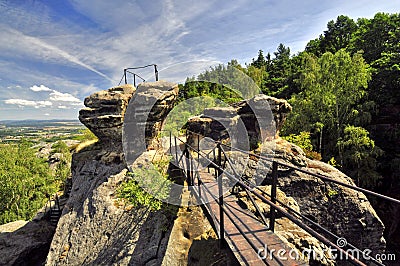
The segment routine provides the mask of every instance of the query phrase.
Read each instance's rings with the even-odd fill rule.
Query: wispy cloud
[[[247,62],[257,55],[259,49],[273,53],[280,42],[290,46],[292,52],[301,51],[308,40],[315,38],[325,29],[327,21],[333,19],[342,14],[352,16],[372,15],[378,11],[398,12],[398,2],[391,0],[330,1],[252,0],[222,1],[214,0],[201,1],[193,0],[156,0],[152,1],[140,0],[116,0],[112,1],[94,0],[71,0],[67,1],[0,1],[0,89],[4,89],[0,95],[0,117],[9,117],[13,111],[12,117],[23,117],[31,115],[29,111],[41,111],[40,116],[44,113],[75,116],[83,98],[97,90],[102,90],[117,84],[121,77],[123,68],[156,63],[160,67],[160,79],[183,80],[186,75],[196,75],[208,67],[204,62],[208,60],[214,62],[227,62],[231,59],[237,59],[241,62]],[[52,106],[33,108],[40,102],[50,101]],[[139,73],[146,77],[152,77],[152,72],[145,70]]]
[[[11,28],[0,27],[0,38],[3,40],[0,44],[0,50],[8,50],[13,53],[16,53],[20,55],[25,55],[31,57],[35,57],[41,60],[48,61],[55,61],[62,64],[65,64],[65,62],[73,63],[93,72],[111,81],[114,81],[103,73],[99,71],[92,66],[84,62],[77,57],[58,47],[47,42],[40,38],[27,35],[21,32]]]
[[[4,100],[4,103],[10,105],[16,105],[20,107],[30,107],[39,108],[52,107],[60,109],[75,108],[78,106],[83,106],[82,101],[77,98],[69,93],[64,93],[50,88],[44,85],[36,86],[38,85],[33,85],[28,89],[37,93],[40,92],[48,92],[47,100],[22,99],[18,98],[13,98]]]
[[[30,107],[39,108],[48,107],[53,105],[53,103],[49,101],[36,101],[20,99],[8,99],[4,101],[6,102],[4,103],[12,105],[17,105],[21,107],[29,106]]]

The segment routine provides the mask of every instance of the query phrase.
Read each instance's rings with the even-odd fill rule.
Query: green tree
[[[288,81],[292,74],[292,64],[291,59],[290,48],[285,46],[281,43],[278,47],[276,52],[274,52],[275,58],[273,58],[271,64],[269,72],[268,78],[265,85],[266,89],[265,90],[269,92],[272,96],[283,97],[282,96],[288,88]]]
[[[354,33],[357,29],[357,24],[350,18],[347,16],[341,15],[337,17],[336,21],[332,20],[328,22],[326,31],[324,31],[324,34],[319,36],[319,38],[309,41],[306,47],[305,51],[312,53],[319,56],[327,52],[335,53],[341,49],[347,48],[352,39]]]
[[[267,65],[267,61],[265,57],[264,58],[263,50],[259,50],[257,59],[254,60],[254,57],[251,64],[250,65],[256,68],[260,69],[264,68],[265,69]]]
[[[17,145],[0,145],[0,224],[6,223],[20,219],[25,220],[32,218],[39,208],[43,207],[47,199],[47,196],[56,192],[58,187],[45,160],[37,157],[34,151],[27,142],[23,141]]]
[[[344,136],[338,140],[337,145],[341,152],[343,159],[343,168],[346,169],[350,176],[355,178],[357,185],[364,187],[375,187],[377,182],[382,177],[376,172],[377,162],[376,158],[382,154],[382,150],[376,146],[373,140],[369,136],[369,132],[365,129],[361,127],[348,126],[344,128]]]
[[[289,117],[284,132],[297,134],[302,131],[313,131],[317,125],[323,125],[325,134],[325,138],[329,138],[324,142],[330,144],[326,147],[328,155],[334,154],[336,150],[336,142],[342,135],[344,127],[348,124],[351,124],[358,112],[357,105],[366,95],[367,84],[370,79],[370,72],[368,66],[363,59],[360,53],[357,53],[352,56],[343,49],[334,54],[329,52],[325,53],[319,58],[311,54],[305,54],[303,58],[301,75],[298,81],[301,87],[302,91],[292,97],[290,101],[293,106],[293,112]]]

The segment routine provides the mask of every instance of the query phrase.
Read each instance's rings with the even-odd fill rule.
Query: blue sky
[[[324,31],[329,20],[335,20],[338,15],[347,15],[354,19],[361,17],[371,18],[377,12],[397,13],[400,9],[400,1],[396,0],[337,0],[281,1],[241,0],[231,1],[209,0],[200,1],[188,0],[112,0],[0,0],[0,120],[13,119],[76,119],[84,98],[94,92],[118,85],[124,68],[156,63],[159,67],[161,79],[183,82],[185,77],[196,75],[216,63],[225,63],[235,58],[241,63],[250,62],[260,49],[273,54],[280,42],[290,47],[293,54],[303,49],[308,41],[317,37]],[[149,80],[153,78],[150,70],[137,73]]]

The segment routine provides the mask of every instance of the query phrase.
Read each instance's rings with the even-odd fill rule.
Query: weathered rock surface
[[[290,105],[286,100],[273,97],[262,94],[260,94],[250,99],[242,101],[234,105],[238,113],[246,126],[250,136],[257,137],[260,133],[260,129],[258,124],[258,120],[265,120],[264,125],[269,126],[273,118],[274,124],[274,130],[277,136],[279,132],[283,126],[287,116],[293,108]],[[268,110],[272,111],[273,117],[270,117]]]
[[[320,179],[290,168],[280,167],[278,171],[279,176],[278,181],[279,189],[289,198],[294,199],[297,211],[326,228],[337,235],[345,238],[349,242],[362,250],[367,249],[373,250],[373,254],[383,253],[385,249],[385,241],[383,237],[384,226],[364,194]],[[335,168],[322,162],[308,159],[300,148],[274,135],[273,139],[267,139],[258,150],[265,156],[272,156],[278,161],[317,174],[321,174],[338,181],[349,184],[354,185],[350,178]],[[265,102],[269,102],[278,132],[282,126],[291,107],[285,101],[265,96],[256,96],[255,98],[236,104],[237,112],[244,123],[250,140],[259,140],[260,132],[255,113],[257,113],[257,106],[266,106]],[[245,158],[238,152],[232,151],[228,153],[232,162],[235,166],[237,172],[242,174],[245,178],[259,184],[271,182],[270,177],[271,163],[259,161],[255,158]],[[232,117],[231,110],[220,109],[213,111],[218,115],[194,117],[188,121],[188,130],[222,141],[227,138],[226,129],[214,118],[225,117]],[[314,246],[317,252],[321,251],[323,246],[315,244],[316,240],[303,230],[291,230],[295,240],[291,243],[299,248],[298,239],[308,244],[303,247]],[[326,256],[323,261],[318,262],[328,265],[333,262]],[[194,143],[197,138],[197,134],[190,133],[189,137]],[[263,212],[268,215],[269,207],[262,205]],[[244,203],[248,209],[255,210],[248,201]],[[285,225],[295,226],[283,221],[282,232],[286,230]],[[230,124],[234,124],[234,119],[230,118]],[[243,201],[243,195],[239,195],[239,200]]]
[[[278,199],[281,192],[286,195],[288,206],[292,205],[298,212],[339,236],[343,237],[350,243],[362,250],[367,249],[372,250],[372,254],[384,253],[385,247],[385,241],[383,237],[384,225],[364,194],[333,183],[327,182],[299,171],[283,167],[278,167]],[[280,138],[274,139],[273,152],[278,161],[316,174],[320,174],[341,182],[354,185],[353,181],[347,176],[335,168],[323,162],[308,159],[300,148]],[[312,246],[316,248],[316,252],[320,252],[323,246],[315,244],[315,239],[286,219],[279,219],[277,232],[285,238],[289,237],[292,244],[301,250]],[[247,166],[242,172],[247,178],[252,179],[255,172],[262,173],[267,177],[264,182],[269,183],[270,163],[258,164],[249,159]],[[329,266],[332,260],[326,259],[319,262]],[[262,205],[266,215],[269,215],[269,207]],[[249,202],[245,201],[249,209],[254,211]],[[239,200],[244,201],[242,194]],[[298,242],[304,243],[299,246]],[[269,188],[265,187],[267,193]]]
[[[118,186],[126,177],[126,169],[121,151],[104,150],[100,142],[82,150],[73,156],[73,167],[72,188],[69,199],[64,208],[63,213],[56,230],[47,259],[46,265],[80,265],[84,264],[105,265],[115,264],[120,265],[144,265],[149,261],[159,257],[158,252],[158,247],[163,236],[163,227],[168,228],[169,218],[163,213],[152,213],[145,209],[130,209],[119,205],[116,198],[116,190]]]
[[[236,141],[235,145],[240,148],[255,148],[261,140],[270,140],[275,138],[278,134],[284,123],[288,114],[291,110],[291,107],[287,101],[260,94],[250,99],[239,102],[230,107],[220,107],[205,109],[202,115],[189,119],[187,126],[188,130],[216,140],[221,140],[229,138],[233,141]],[[193,136],[189,135],[189,143],[195,143],[197,136]]]
[[[99,137],[99,141],[82,149],[73,155],[72,172],[72,187],[52,241],[45,265],[210,265],[233,265],[237,263],[233,255],[219,250],[218,245],[210,225],[199,207],[183,207],[171,210],[162,210],[155,212],[122,204],[117,199],[117,187],[127,179],[127,166],[122,149],[122,124],[128,111],[137,115],[139,124],[144,125],[145,133],[142,140],[148,148],[156,148],[158,143],[155,138],[159,133],[164,119],[172,107],[178,93],[178,87],[174,84],[163,82],[141,84],[136,90],[131,86],[118,87],[93,94],[84,101],[87,107],[80,112],[80,120]],[[279,171],[279,194],[280,199],[304,215],[344,237],[351,243],[361,248],[370,248],[375,254],[384,251],[384,241],[382,237],[383,225],[364,195],[298,172],[281,167]],[[239,103],[234,107],[234,111],[226,109],[206,110],[196,123],[197,129],[222,138],[228,133],[221,125],[234,125],[236,119],[243,118],[250,139],[257,139],[262,133],[254,120],[258,110],[268,102],[273,115],[264,117],[276,127],[278,133],[291,107],[285,101],[265,96],[258,96],[251,100]],[[307,159],[301,149],[273,135],[269,146],[263,151],[274,155],[280,161],[317,173],[322,173],[337,180],[353,184],[350,179],[334,168],[323,163]],[[278,218],[276,226],[277,233],[294,247],[300,250],[311,247],[317,251],[324,249],[323,245],[284,218]],[[239,154],[234,162],[248,179],[254,179],[260,172],[268,185],[270,164],[258,164],[254,157],[245,164]],[[153,160],[154,151],[139,154],[137,163],[144,164]],[[318,262],[329,266],[331,262],[327,256]],[[133,100],[136,104],[130,107],[135,110],[127,110],[128,103]],[[213,121],[213,117],[217,117],[223,122],[216,125]],[[250,203],[244,199],[244,195],[240,195],[243,202],[251,209]],[[267,216],[270,208],[263,205],[263,211]],[[19,249],[21,241],[16,241],[15,250]],[[3,238],[0,233],[0,245]],[[52,232],[46,239],[51,239]]]
[[[136,103],[128,106],[132,109],[127,110],[128,114],[135,117],[126,117],[127,122],[135,121],[139,127],[143,126],[145,130],[145,134],[144,138],[146,143],[146,147],[150,149],[154,148],[158,145],[157,138],[156,138],[160,132],[165,118],[174,106],[178,93],[179,89],[177,84],[164,81],[158,81],[156,82],[141,83],[138,87],[136,92],[132,100]],[[139,133],[141,133],[139,129]]]
[[[79,120],[87,127],[101,140],[105,142],[116,143],[121,143],[122,128],[125,111],[130,99],[135,91],[135,89],[132,85],[127,84],[94,93],[86,98],[85,99],[84,103],[87,108],[81,109],[79,113]]]
[[[46,258],[49,248],[55,229],[44,216],[43,213],[39,213],[33,220],[28,222],[20,221],[15,222],[1,226],[0,233],[0,265],[41,265]]]

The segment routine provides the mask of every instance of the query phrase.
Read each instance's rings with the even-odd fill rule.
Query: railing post
[[[156,81],[158,81],[158,77],[159,79],[158,74],[157,65],[155,64],[154,65],[155,77]]]
[[[187,147],[185,142],[185,154],[186,166],[187,180],[188,186],[191,186],[191,174],[190,165],[189,150],[188,151]]]
[[[278,169],[278,165],[276,161],[273,161],[272,166],[272,176],[271,195],[271,201],[274,203],[276,203],[276,193],[277,187]],[[276,215],[276,211],[274,207],[272,206],[270,206],[270,224],[269,226],[271,231],[274,232],[275,221]]]
[[[200,165],[200,142],[199,144],[200,140],[200,136],[201,135],[197,134],[197,153],[198,157],[197,155],[198,162]]]
[[[134,83],[134,87],[136,87],[136,74],[133,75]]]
[[[57,205],[58,210],[60,210],[60,206],[59,199],[58,195],[56,194],[55,198],[55,202]]]
[[[221,147],[219,143],[217,146],[218,151],[217,156],[217,164],[219,168],[218,170],[218,174],[217,178],[218,182],[219,200],[219,204],[220,224],[220,248],[224,248],[224,240],[224,208],[223,203],[224,205],[223,192],[222,173],[221,166],[222,168],[221,159]]]
[[[189,185],[194,186],[194,171],[195,173],[194,166],[194,158],[190,156],[190,161],[191,177],[191,184]]]
[[[215,147],[213,150],[213,162],[217,162],[216,159]],[[218,177],[217,174],[217,169],[218,168],[214,167],[214,174],[216,178]]]
[[[126,75],[127,69],[124,69],[124,79],[126,85],[127,83],[127,76]]]
[[[178,137],[174,136],[175,151],[176,164],[178,164],[178,149],[177,142],[177,138]]]
[[[172,131],[169,131],[169,152],[171,155],[172,157]]]

